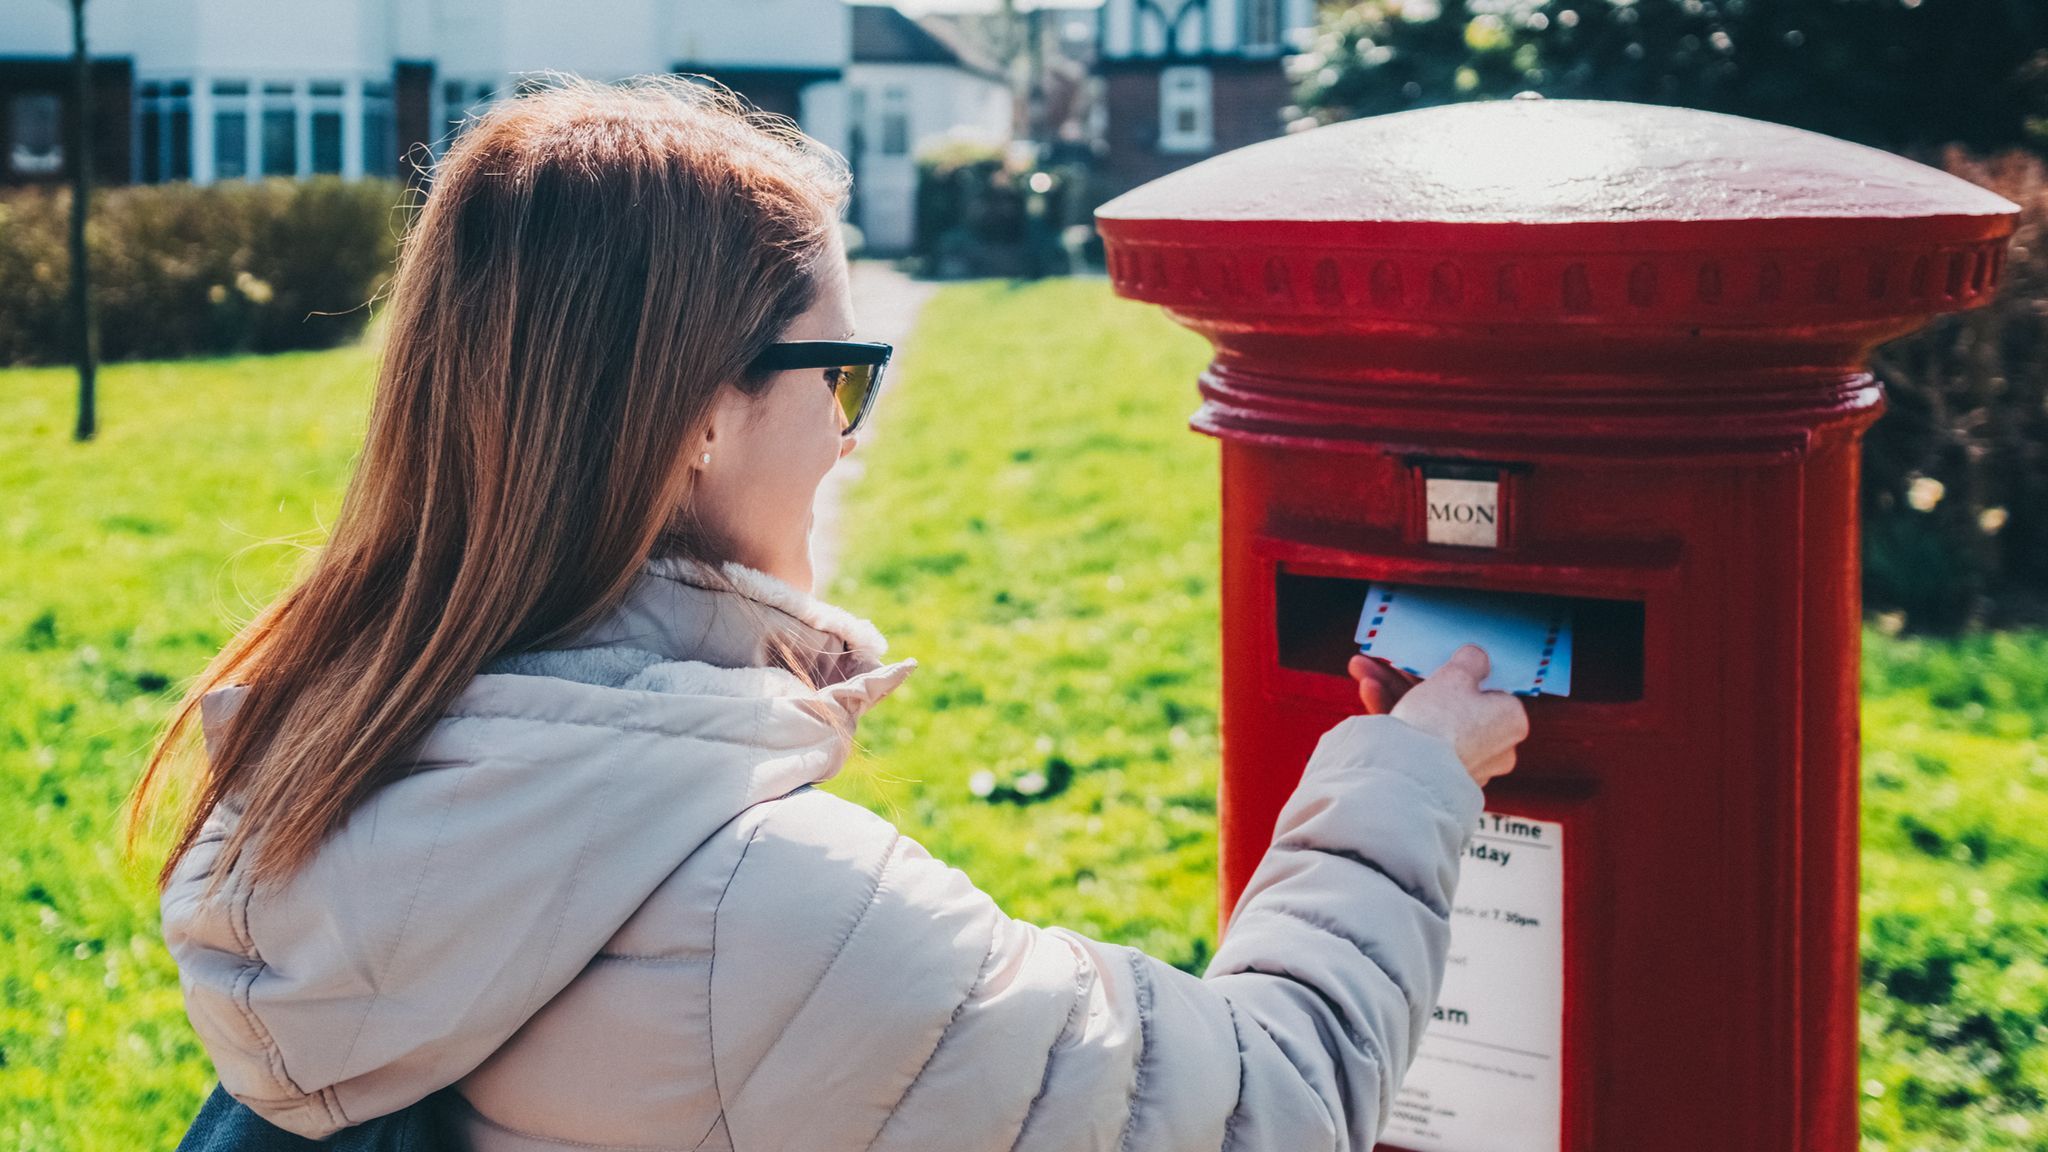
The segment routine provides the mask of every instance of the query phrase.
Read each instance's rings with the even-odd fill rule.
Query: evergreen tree
[[[1552,97],[1606,99],[1688,106],[1785,123],[1904,152],[1954,142],[1982,150],[2025,143],[2048,150],[2048,5],[2039,0],[1363,0],[1350,6],[1327,8],[1313,46],[1295,61],[1298,103],[1305,114],[1324,122],[1467,99],[1499,98],[1530,90]]]

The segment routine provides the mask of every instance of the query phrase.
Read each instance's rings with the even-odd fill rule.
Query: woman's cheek
[[[838,434],[836,400],[826,391],[825,400],[832,407],[822,410],[814,406],[804,413],[804,426],[807,434],[791,436],[789,443],[793,446],[802,445],[802,467],[792,469],[807,489],[798,495],[804,504],[807,517],[819,486],[838,459]]]

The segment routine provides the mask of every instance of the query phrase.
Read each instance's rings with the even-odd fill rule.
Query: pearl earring
[[[708,465],[711,461],[711,455],[708,451],[701,454],[700,460],[701,464]]]

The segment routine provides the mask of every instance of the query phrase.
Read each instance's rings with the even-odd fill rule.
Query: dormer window
[[[1281,0],[1240,0],[1240,48],[1250,52],[1271,51],[1279,49],[1281,31],[1280,26]]]
[[[879,152],[883,155],[892,156],[908,155],[911,149],[908,98],[907,89],[893,86],[884,89],[882,96]]]
[[[1159,151],[1179,153],[1208,152],[1213,146],[1211,75],[1206,67],[1195,65],[1178,65],[1165,68],[1160,73],[1160,122]]]

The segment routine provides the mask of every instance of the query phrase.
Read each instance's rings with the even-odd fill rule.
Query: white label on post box
[[[1558,1152],[1562,1142],[1563,825],[1487,811],[1461,863],[1445,979],[1433,1017],[1381,1135],[1382,1143],[1414,1152]]]
[[[1432,543],[1494,548],[1499,546],[1498,481],[1426,477],[1425,482],[1426,541]]]

